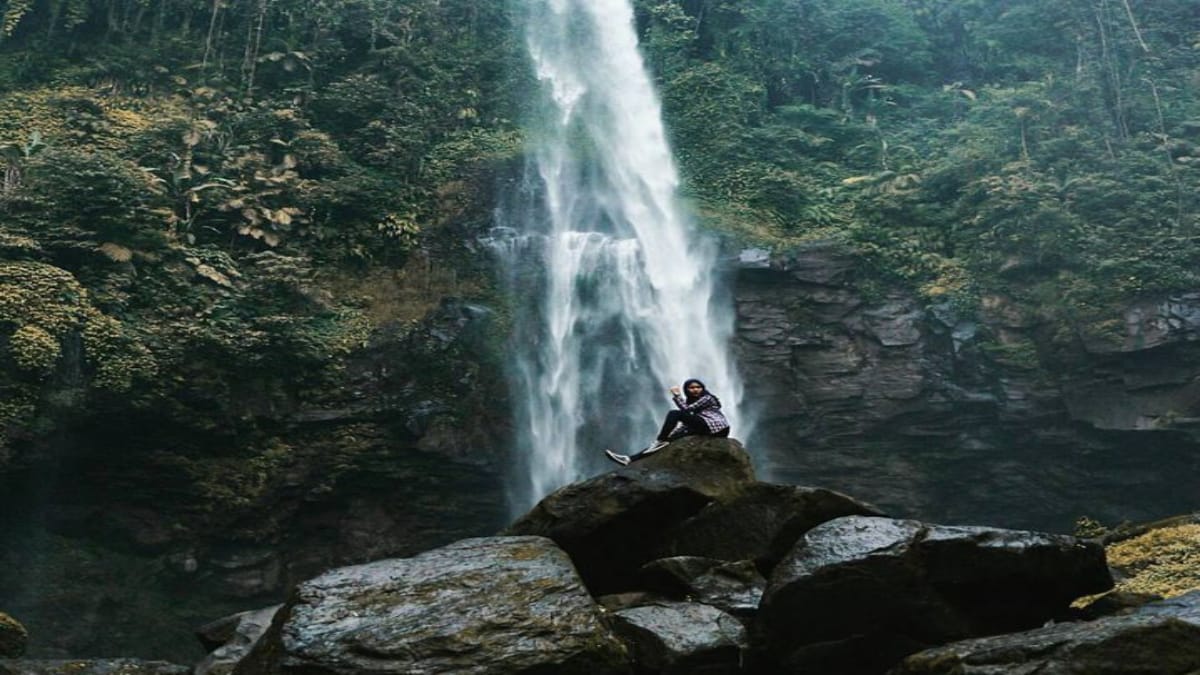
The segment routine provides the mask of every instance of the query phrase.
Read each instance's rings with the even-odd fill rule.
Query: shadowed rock
[[[646,586],[675,597],[685,597],[691,600],[716,607],[735,616],[746,617],[754,614],[757,610],[766,582],[755,566],[749,561],[729,562],[707,558],[682,556],[656,560],[643,567],[642,574]]]
[[[549,537],[570,555],[589,589],[597,595],[635,589],[637,569],[654,558],[662,543],[682,522],[712,502],[729,502],[755,479],[748,456],[736,440],[701,437],[689,437],[676,441],[661,451],[631,466],[564,487],[547,497],[505,531],[510,535],[537,535]]]
[[[1108,675],[1186,675],[1200,671],[1200,591],[1182,597],[1146,605],[1131,615],[1104,618],[1093,622],[1065,623],[1019,633],[963,641],[924,651],[909,657],[890,672],[894,675],[977,675],[1010,674],[1067,675],[1101,673]]]
[[[774,571],[763,598],[759,619],[772,659],[785,668],[804,671],[873,674],[881,672],[906,655],[926,647],[971,637],[1031,628],[1065,612],[1072,598],[1108,589],[1112,584],[1101,546],[1065,536],[977,527],[947,527],[910,521],[852,516],[831,521],[809,531]]]
[[[276,605],[271,607],[239,613],[207,624],[197,631],[202,643],[211,649],[211,653],[195,667],[193,675],[227,675],[233,671],[242,658],[250,652],[271,626],[274,617],[282,605]]]
[[[629,647],[641,672],[661,673],[667,675],[702,674],[711,675],[740,673],[741,652],[747,647],[746,631],[739,621],[718,609],[704,604],[680,602],[659,602],[652,604],[618,611],[611,616],[614,629]]]
[[[751,560],[767,573],[786,555],[798,538],[811,528],[835,518],[852,515],[882,516],[874,507],[834,491],[818,488],[757,483],[751,485],[727,502],[711,504],[683,523],[673,532],[659,552],[662,557],[686,555],[729,560]]]
[[[321,673],[528,673],[599,674],[628,672],[626,652],[600,619],[600,612],[583,587],[567,556],[549,540],[537,536],[467,539],[408,559],[393,559],[336,569],[300,585],[254,656],[240,664],[237,673],[283,672],[310,675]]]

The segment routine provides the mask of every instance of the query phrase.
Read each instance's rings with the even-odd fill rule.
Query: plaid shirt
[[[673,395],[674,404],[681,410],[694,413],[703,419],[711,433],[716,433],[728,428],[729,424],[726,418],[720,410],[721,406],[717,398],[706,392],[701,396],[689,404],[682,395]]]

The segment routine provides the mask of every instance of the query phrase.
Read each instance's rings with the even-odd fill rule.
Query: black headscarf
[[[693,378],[685,381],[683,385],[683,391],[686,401],[690,403],[707,394],[712,397],[718,406],[720,406],[720,402],[717,397],[709,392],[706,385],[702,381]],[[698,384],[703,388],[703,392],[697,396],[693,396],[688,390],[688,386],[693,383]]]

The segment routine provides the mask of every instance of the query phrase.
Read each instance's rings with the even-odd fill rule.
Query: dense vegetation
[[[325,383],[343,357],[386,323],[411,324],[462,280],[428,261],[469,235],[447,231],[475,218],[493,191],[487,170],[519,152],[511,82],[523,73],[500,3],[338,1],[14,0],[0,5],[0,164],[6,169],[0,191],[0,363],[0,441],[43,436],[59,423],[56,410],[142,409],[196,429],[234,432],[245,421],[235,394],[259,377],[273,381],[271,396],[302,399]],[[415,256],[424,262],[400,276],[373,272],[403,268]],[[46,388],[67,392],[69,400],[47,401]]]
[[[1058,2],[971,0],[767,0],[751,3],[716,0],[643,2],[648,48],[663,83],[667,114],[699,208],[720,224],[750,238],[785,246],[797,239],[836,238],[857,246],[883,280],[909,282],[931,299],[948,298],[969,310],[985,292],[1008,291],[1032,305],[1047,304],[1052,316],[1109,317],[1108,306],[1141,294],[1167,292],[1196,286],[1197,186],[1200,179],[1200,106],[1196,96],[1200,67],[1200,5],[1184,0],[1065,0]]]
[[[504,4],[455,0],[6,0],[0,30],[0,153],[5,171],[0,191],[0,399],[0,434],[11,440],[50,434],[67,412],[141,409],[199,429],[237,430],[243,419],[228,403],[246,375],[263,374],[287,397],[302,397],[326,383],[343,357],[386,323],[417,321],[450,288],[429,276],[448,266],[475,268],[457,248],[486,220],[496,181],[520,154],[519,118],[530,87],[518,35]],[[707,225],[740,241],[782,248],[830,238],[860,251],[868,285],[904,285],[967,314],[997,292],[1038,307],[1043,321],[1105,324],[1114,302],[1195,287],[1198,182],[1200,178],[1200,6],[1188,0],[760,0],[640,0],[636,9],[647,58],[662,86],[666,113],[695,210]],[[382,284],[402,300],[382,303],[363,290]],[[403,269],[415,256],[425,262],[398,278],[377,271]]]

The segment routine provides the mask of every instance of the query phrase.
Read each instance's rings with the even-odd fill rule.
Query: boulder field
[[[686,437],[647,459],[558,490],[496,536],[466,539],[416,555],[333,569],[297,585],[283,605],[220,619],[199,631],[211,655],[194,670],[203,675],[446,673],[608,674],[767,673],[866,675],[1069,673],[1190,673],[1200,670],[1200,593],[1145,604],[1084,622],[1071,602],[1114,585],[1100,542],[1067,536],[976,526],[943,525],[888,517],[870,505],[827,489],[766,484],[755,479],[748,456],[736,440]],[[0,674],[65,672],[46,662],[0,661]],[[75,670],[114,672],[102,662],[79,663]]]

